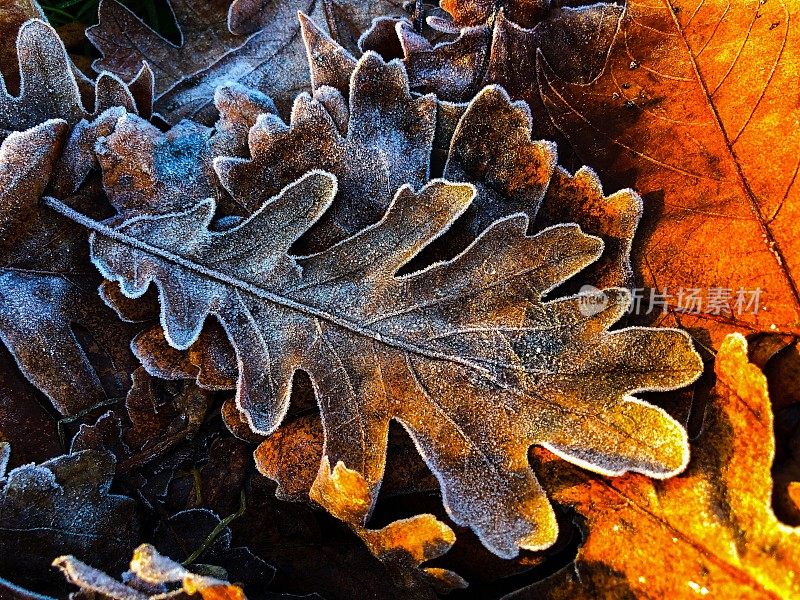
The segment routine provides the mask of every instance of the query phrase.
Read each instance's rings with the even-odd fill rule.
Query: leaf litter
[[[774,92],[791,74],[792,7],[737,7],[720,21],[717,1],[695,7],[576,2],[376,2],[170,2],[179,36],[169,40],[116,1],[104,0],[87,37],[99,51],[96,79],[79,70],[35,2],[16,2],[0,11],[4,88],[0,98],[0,226],[3,255],[0,295],[0,461],[3,465],[0,543],[15,549],[0,575],[0,589],[16,599],[68,594],[97,598],[274,598],[303,593],[328,598],[464,595],[570,597],[641,595],[791,596],[794,531],[766,507],[774,485],[779,518],[795,519],[793,437],[793,244],[784,231],[794,209],[792,166],[776,171],[754,157],[789,113]],[[684,315],[672,305],[655,321],[626,313],[641,279],[649,285],[774,283],[765,319]],[[736,233],[702,235],[685,229],[684,208],[704,232],[716,218]],[[682,132],[705,143],[703,151],[678,153]],[[731,259],[710,270],[713,249],[731,244]],[[736,328],[760,333],[749,348],[743,336],[723,336]],[[724,49],[742,38],[739,54],[728,65]],[[737,551],[704,541],[717,534]]]

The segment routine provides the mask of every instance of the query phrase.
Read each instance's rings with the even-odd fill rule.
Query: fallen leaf
[[[537,0],[526,2],[462,2],[457,0],[443,3],[443,7],[455,16],[455,23],[448,23],[437,17],[427,19],[435,26],[423,32],[407,19],[394,19],[392,23],[413,88],[418,91],[435,93],[441,100],[464,102],[469,100],[482,87],[489,84],[501,84],[516,98],[524,99],[540,118],[541,99],[530,88],[536,83],[535,70],[536,56],[541,54],[565,81],[585,84],[594,80],[602,71],[610,48],[617,34],[623,7],[609,2],[570,2],[569,6]],[[388,29],[389,23],[376,22],[363,38],[381,37],[382,43],[377,49],[386,48],[385,33],[377,34],[377,28]],[[454,38],[439,39],[441,29],[459,34]],[[543,133],[552,133],[545,123],[539,122],[536,127]],[[393,46],[388,46],[393,55]]]
[[[233,203],[248,213],[256,209],[266,193],[272,195],[312,168],[326,168],[340,179],[336,204],[291,251],[299,254],[321,249],[380,218],[400,184],[422,185],[432,172],[431,153],[434,140],[447,150],[444,178],[476,184],[479,196],[457,223],[433,243],[411,264],[417,268],[454,256],[464,249],[495,219],[519,212],[529,215],[533,232],[563,222],[578,222],[585,232],[601,237],[606,247],[601,258],[591,266],[583,283],[597,288],[632,284],[630,249],[642,208],[639,196],[629,189],[605,197],[597,175],[585,167],[572,175],[557,167],[555,145],[531,139],[532,117],[524,103],[513,103],[501,88],[487,87],[468,105],[448,116],[448,106],[435,106],[430,98],[413,99],[403,69],[368,53],[358,63],[348,104],[338,91],[322,86],[312,96],[302,95],[297,99],[290,125],[286,126],[274,112],[262,115],[250,133],[250,158],[216,158],[214,163],[224,186],[233,194]],[[177,148],[151,126],[134,117],[124,117],[113,134],[100,144],[106,190],[111,199],[137,198],[128,204],[148,209],[150,213],[177,211],[210,195],[207,171],[199,168],[208,157],[203,145],[189,144],[188,138]],[[219,342],[220,327],[206,327],[197,343],[181,354],[166,343],[158,323],[135,338],[132,349],[151,374],[170,379],[197,376],[199,385],[212,389],[231,389],[236,359],[227,344]],[[312,56],[318,43],[333,42],[307,18],[302,18],[304,35]],[[126,319],[118,304],[126,301],[118,295],[105,299]],[[180,167],[189,155],[201,162],[194,167]],[[255,92],[236,90],[236,98],[255,96]],[[236,208],[228,203],[219,209],[223,215]],[[385,156],[379,163],[363,158],[369,155]]]
[[[146,298],[133,300],[124,296],[114,282],[104,281],[100,288],[100,295],[104,302],[113,309],[123,321],[138,324],[144,328],[131,340],[131,350],[151,376],[166,379],[195,379],[202,388],[210,390],[223,390],[234,389],[236,385],[237,368],[235,355],[221,326],[214,320],[208,321],[197,341],[189,350],[182,352],[170,346],[164,338],[163,331],[157,321],[159,308],[156,293]]]
[[[373,53],[367,53],[347,71],[350,105],[334,89],[315,83],[315,96],[301,95],[296,102],[288,128],[275,114],[260,118],[250,133],[250,159],[217,159],[215,163],[223,184],[246,208],[255,208],[263,194],[276,194],[280,189],[313,168],[327,169],[340,179],[336,203],[294,252],[318,251],[380,218],[399,184],[421,185],[429,177],[435,129],[443,127],[445,108],[437,107],[429,96],[413,100],[405,73],[397,63],[385,63]],[[632,274],[629,258],[631,243],[642,209],[640,197],[629,189],[605,198],[598,177],[589,169],[582,169],[573,176],[562,169],[555,169],[556,153],[555,144],[531,139],[533,123],[527,105],[512,102],[500,87],[486,87],[456,116],[450,135],[439,133],[439,143],[448,149],[442,175],[449,180],[471,182],[478,187],[478,198],[454,227],[429,247],[423,257],[429,261],[452,257],[469,245],[493,220],[519,211],[528,214],[536,231],[560,222],[577,222],[588,233],[602,237],[608,250],[593,268],[595,287],[631,284]],[[315,55],[325,54],[322,64],[330,66],[332,41],[309,19],[301,16],[314,78]],[[330,106],[343,107],[344,119],[336,119]],[[377,164],[362,158],[367,155],[387,157]],[[339,120],[345,122],[344,135],[340,131]]]
[[[132,364],[125,328],[97,296],[96,290],[99,280],[90,266],[85,231],[41,206],[39,202],[51,176],[67,133],[67,125],[64,121],[51,120],[24,132],[11,133],[0,148],[0,252],[2,259],[0,270],[0,339],[14,357],[24,375],[37,387],[45,393],[59,412],[69,415],[104,402],[108,395],[121,395],[127,384],[125,373],[114,373],[112,382],[103,382],[75,333],[75,325],[84,328],[113,363],[122,369]],[[77,205],[92,211],[91,200],[76,198]]]
[[[497,9],[501,8],[508,13],[509,18],[520,26],[527,27],[534,26],[544,18],[551,7],[551,0],[507,0],[499,2],[494,2],[490,0],[442,0],[441,5],[452,17],[455,24],[460,27],[478,26],[488,22],[496,15]]]
[[[212,165],[213,158],[223,153],[227,156],[247,155],[247,135],[259,115],[276,111],[272,101],[258,92],[232,84],[217,89],[215,103],[221,115],[214,130],[185,119],[165,132],[136,115],[124,114],[114,122],[93,147],[101,171],[104,191],[120,218],[142,214],[167,213],[186,209],[201,199],[212,196],[219,199],[226,214],[249,211],[232,203],[219,184]],[[139,333],[132,342],[131,348],[150,374],[168,379],[195,378],[206,389],[231,389],[235,388],[236,366],[232,350],[224,344],[224,334],[211,326],[205,330],[200,341],[187,353],[178,352],[166,343],[157,320],[157,306],[152,311],[142,303],[133,303],[120,294],[115,286],[106,285],[102,292],[103,299],[123,320],[138,323],[152,321],[152,325]]]
[[[275,494],[279,499],[297,502],[307,501],[309,492],[318,473],[324,450],[324,433],[319,415],[306,415],[284,425],[268,437],[259,445],[254,454],[256,465],[261,473],[277,483]],[[241,415],[237,408],[236,414]]]
[[[448,180],[472,182],[478,190],[478,197],[452,230],[429,248],[429,252],[449,258],[465,248],[496,219],[518,212],[528,214],[533,232],[561,223],[577,223],[585,233],[600,237],[604,243],[604,254],[584,275],[584,279],[596,287],[632,286],[633,278],[630,256],[634,236],[642,210],[641,198],[629,188],[605,197],[599,178],[592,170],[584,167],[572,175],[556,165],[556,144],[531,140],[532,120],[528,106],[521,102],[512,103],[504,90],[496,85],[484,88],[469,104],[454,129],[443,174]]]
[[[211,141],[214,156],[248,156],[248,151],[247,141],[249,132],[260,114],[277,114],[277,108],[270,97],[256,90],[237,84],[228,84],[215,89],[215,105],[220,114],[219,120],[215,124],[216,133]]]
[[[174,17],[169,41],[115,0],[101,0],[100,23],[89,31],[101,53],[95,81],[84,30],[90,4],[45,5],[52,19],[74,11],[82,21],[52,29],[34,0],[7,0],[0,12],[0,433],[0,598],[50,600],[70,593],[51,560],[80,588],[75,598],[261,600],[315,592],[329,599],[432,598],[471,582],[463,597],[799,597],[797,538],[800,521],[800,373],[797,211],[798,6],[784,0],[627,0],[410,0],[172,1],[139,9]],[[686,330],[716,363],[717,372],[674,394],[699,375],[701,363],[688,336],[668,326]],[[697,290],[703,296],[700,310],[683,302]],[[141,542],[128,573],[120,563]]]
[[[84,78],[77,77],[63,44],[53,28],[42,20],[32,19],[24,23],[20,28],[16,43],[19,62],[18,71],[21,82],[18,96],[11,95],[7,89],[0,90],[0,128],[10,131],[21,131],[40,124],[50,119],[62,119],[72,126],[99,115],[108,108],[122,106],[134,112],[136,108],[136,102],[128,86],[121,80],[109,73],[102,73],[96,82],[90,82]],[[88,110],[84,106],[81,87],[90,86],[96,97],[88,99],[94,104]],[[144,77],[141,69],[137,69],[128,79]],[[14,66],[4,63],[4,71],[11,71]]]
[[[30,19],[45,19],[44,12],[35,0],[11,0],[4,3],[3,9],[0,13],[0,49],[0,69],[6,89],[12,93],[17,93],[19,86],[19,73],[15,65],[18,61],[16,43],[17,33],[23,23]]]
[[[94,149],[102,173],[103,187],[110,202],[119,215],[127,217],[142,213],[165,212],[181,210],[193,205],[197,199],[215,195],[209,142],[212,130],[191,121],[182,121],[164,133],[153,125],[135,115],[126,114],[117,119],[110,131],[98,140]]]
[[[628,395],[632,390],[676,388],[693,381],[702,369],[686,335],[676,330],[629,329],[606,331],[626,310],[630,295],[622,289],[608,289],[604,294],[605,309],[581,312],[585,295],[542,302],[540,296],[600,256],[601,240],[582,234],[576,225],[553,226],[532,237],[526,236],[527,219],[519,216],[498,220],[466,251],[453,260],[400,279],[393,274],[468,208],[476,193],[472,185],[433,181],[417,192],[402,186],[382,221],[322,253],[298,261],[285,252],[322,214],[336,194],[336,178],[316,170],[297,181],[235,228],[217,233],[207,229],[215,208],[211,199],[184,213],[133,219],[114,228],[94,221],[51,199],[48,204],[95,231],[92,244],[94,263],[130,297],[142,296],[153,279],[159,284],[166,339],[180,350],[195,341],[209,312],[221,320],[241,364],[236,402],[256,432],[274,432],[286,413],[293,371],[303,368],[314,381],[326,433],[325,455],[354,467],[376,491],[384,469],[386,431],[391,418],[402,422],[441,483],[446,506],[456,523],[472,526],[486,545],[500,556],[515,556],[519,547],[540,548],[552,545],[556,532],[555,516],[527,463],[528,446],[544,445],[573,461],[608,474],[633,470],[660,477],[671,476],[684,468],[688,452],[684,430],[663,412]],[[505,409],[498,411],[498,397],[504,398]],[[471,401],[465,411],[464,389]]]
[[[185,351],[176,350],[165,340],[162,327],[157,323],[139,334],[132,340],[132,351],[151,375],[167,379],[195,379],[202,388],[212,390],[224,390],[235,389],[237,377],[236,357],[221,326],[214,320],[210,320],[204,328],[195,344]]]
[[[628,2],[621,20],[619,6],[601,4],[554,10],[562,17],[569,13],[583,22],[581,26],[549,29],[547,17],[530,30],[517,25],[502,12],[493,13],[489,24],[464,28],[456,41],[433,45],[402,21],[397,24],[413,86],[451,100],[470,95],[485,83],[499,83],[515,98],[526,99],[537,117],[538,134],[565,139],[579,163],[591,165],[605,178],[634,188],[645,197],[647,239],[638,268],[647,287],[666,294],[672,322],[709,330],[716,344],[731,327],[760,331],[796,332],[800,317],[800,301],[794,273],[799,252],[792,231],[798,137],[786,137],[776,123],[788,123],[797,95],[795,6],[775,1],[766,6],[755,0],[738,3],[734,10],[723,0],[691,5],[687,2],[649,4],[636,0]],[[731,306],[741,292],[761,290],[759,310],[702,308],[699,314],[685,314],[679,289],[722,290],[732,295]],[[488,5],[482,2],[450,2],[447,6],[463,23],[483,20]],[[781,154],[763,165],[761,158],[777,148]],[[587,42],[593,51],[573,52]],[[675,140],[681,140],[682,153],[674,153]]]
[[[252,211],[262,205],[264,194],[273,195],[312,169],[327,169],[339,178],[338,201],[324,217],[307,243],[307,251],[319,250],[378,220],[398,188],[405,183],[418,187],[427,180],[434,129],[436,106],[432,97],[412,98],[402,67],[396,64],[385,64],[377,55],[367,55],[353,77],[353,90],[346,135],[342,134],[323,103],[303,93],[295,101],[289,126],[275,115],[262,115],[250,132],[249,143],[252,160],[236,159],[217,159],[216,166],[223,184],[238,202]]]
[[[247,600],[241,588],[222,580],[193,573],[178,563],[158,553],[152,545],[144,544],[135,549],[130,565],[130,573],[134,579],[123,584],[112,578],[101,570],[92,567],[70,555],[60,556],[53,561],[53,566],[59,568],[68,581],[88,593],[94,592],[118,600],[156,600],[164,598],[170,584],[178,584],[183,591],[190,596],[197,594],[204,600]],[[143,584],[154,589],[152,594],[139,591],[137,587]]]
[[[191,440],[201,427],[210,403],[210,394],[190,383],[177,385],[177,390],[164,390],[164,383],[149,376],[142,367],[132,373],[132,384],[126,396],[124,410],[113,410],[106,413],[90,425],[82,424],[73,438],[70,448],[71,452],[90,449],[111,451],[118,461],[117,474],[124,474],[139,469],[158,460],[182,443]]]
[[[645,285],[672,294],[668,305],[684,326],[706,328],[717,344],[731,327],[747,330],[797,332],[800,321],[800,302],[796,284],[800,250],[794,224],[797,220],[798,129],[791,125],[800,92],[796,83],[800,29],[797,3],[748,0],[731,4],[724,0],[655,2],[628,1],[621,28],[602,76],[588,85],[567,84],[553,72],[551,59],[538,58],[538,86],[532,80],[528,92],[541,95],[554,126],[569,140],[576,153],[605,177],[634,187],[645,197],[645,242],[641,267]],[[681,315],[677,303],[678,288],[730,290],[736,299],[737,290],[761,290],[760,310],[716,314],[705,306],[699,315]]]
[[[632,597],[650,598],[710,596],[726,598],[789,598],[800,593],[796,574],[800,560],[799,530],[780,524],[770,507],[772,484],[770,469],[774,453],[771,410],[766,379],[756,366],[748,362],[747,343],[739,333],[726,337],[718,353],[715,367],[717,379],[702,436],[695,441],[692,459],[685,473],[667,481],[657,482],[633,474],[612,480],[588,476],[537,450],[540,476],[555,500],[573,507],[586,521],[586,537],[574,565],[513,597],[584,598],[621,596],[623,591]]]
[[[353,530],[365,543],[373,555],[394,568],[394,572],[403,576],[402,584],[416,597],[426,597],[431,595],[418,586],[423,582],[433,585],[445,591],[466,587],[466,582],[454,572],[439,568],[421,566],[424,562],[437,558],[447,552],[455,541],[455,535],[449,527],[430,514],[420,514],[406,519],[395,521],[380,529],[368,529],[366,524],[373,502],[369,485],[361,474],[348,468],[340,461],[332,470],[326,455],[320,463],[320,471],[309,492],[310,497],[334,516],[350,525]]]
[[[800,350],[797,338],[781,336],[785,341],[778,351],[765,362],[762,368],[768,380],[770,391],[770,396],[773,408],[776,413],[782,409],[800,403],[800,388],[798,384],[800,380]]]
[[[115,0],[102,0],[99,10],[99,24],[88,29],[87,36],[104,56],[93,64],[97,71],[107,70],[127,80],[133,77],[145,62],[155,75],[155,110],[172,123],[187,117],[203,122],[212,122],[217,117],[213,102],[216,86],[233,82],[265,91],[280,104],[286,105],[296,93],[306,87],[305,57],[296,16],[298,10],[321,16],[321,3],[314,0],[292,0],[288,2],[256,3],[249,0],[211,0],[200,5],[184,0],[170,0],[169,4],[175,16],[181,39],[179,44],[174,44],[155,32],[133,13]]]
[[[105,568],[115,569],[121,566],[137,540],[139,526],[132,499],[109,493],[114,470],[114,458],[107,452],[86,451],[60,456],[38,465],[28,464],[13,470],[0,480],[0,550],[4,558],[0,565],[0,576],[42,593],[54,593],[62,587],[60,579],[48,568],[53,556],[65,553],[77,554]]]
[[[324,450],[324,433],[319,414],[303,414],[297,418],[289,419],[275,432],[266,438],[261,436],[257,439],[260,443],[254,454],[256,465],[259,471],[278,485],[275,494],[279,499],[297,502],[309,502],[308,494],[318,473]],[[380,491],[382,498],[418,492],[434,492],[438,487],[435,477],[420,459],[412,441],[401,427],[394,429],[390,427],[388,442],[387,463]]]
[[[348,0],[329,0],[323,3],[325,18],[331,36],[338,44],[351,51],[355,51],[360,45],[362,37],[376,19],[384,19],[409,15],[404,7],[407,3],[402,0],[362,0],[358,1]]]
[[[89,80],[75,68],[55,30],[49,24],[37,19],[31,19],[22,24],[15,39],[19,62],[2,63],[3,71],[15,74],[15,78],[21,81],[18,95],[13,95],[4,85],[0,85],[0,133],[3,139],[12,131],[23,131],[52,119],[63,120],[70,126],[70,133],[56,167],[51,187],[53,192],[66,197],[77,192],[96,165],[93,150],[94,142],[106,133],[115,120],[127,111],[137,113],[146,118],[150,117],[152,106],[152,74],[146,66],[141,68],[128,84],[108,72],[101,73],[95,81]]]

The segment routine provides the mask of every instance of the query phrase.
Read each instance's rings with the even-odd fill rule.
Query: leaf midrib
[[[359,335],[405,352],[416,354],[430,359],[454,363],[479,372],[499,386],[506,388],[489,369],[459,356],[441,352],[391,336],[387,336],[347,319],[321,309],[266,290],[260,287],[187,259],[116,230],[81,213],[52,197],[44,197],[42,203],[82,226],[90,230],[123,244],[153,255],[179,266],[272,303],[298,312],[307,316],[320,319]],[[504,369],[532,374],[530,370],[510,364],[486,361]],[[551,375],[568,375],[566,373],[547,371]],[[569,373],[575,377],[581,374]]]
[[[120,232],[81,213],[52,197],[46,197],[41,200],[44,204],[82,226],[90,230],[123,244],[153,255],[184,268],[272,303],[308,316],[323,320],[359,335],[401,350],[414,353],[431,359],[455,363],[482,373],[493,380],[494,378],[489,370],[466,359],[427,348],[362,327],[357,323],[315,307],[293,300],[204,266]]]
[[[490,370],[464,358],[436,351],[367,329],[349,320],[319,309],[265,290],[259,287],[204,266],[120,232],[81,213],[52,197],[44,197],[42,203],[84,227],[120,243],[153,255],[218,282],[243,291],[256,297],[311,317],[326,321],[353,333],[386,345],[407,353],[413,353],[434,360],[449,362],[476,371],[499,388],[508,392],[515,396],[528,396],[532,390],[518,389],[502,381]],[[536,399],[560,411],[571,410],[557,402],[534,392]],[[580,413],[573,408],[572,412],[591,418],[601,417],[602,413]],[[636,438],[614,426],[622,435],[637,442]],[[505,369],[516,370],[514,365],[503,365]],[[678,369],[669,369],[671,373]]]

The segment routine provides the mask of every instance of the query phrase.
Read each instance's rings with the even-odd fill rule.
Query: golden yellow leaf
[[[423,582],[446,589],[465,587],[467,582],[453,572],[438,568],[418,568],[425,562],[445,554],[455,542],[455,535],[451,528],[430,514],[422,514],[395,521],[380,529],[368,529],[365,524],[372,502],[368,484],[361,474],[345,466],[341,461],[331,470],[328,456],[323,456],[318,474],[308,495],[334,516],[345,522],[365,543],[371,552],[394,572],[402,584],[410,590],[414,590]]]
[[[797,283],[800,272],[800,240],[795,231],[800,212],[798,104],[800,100],[800,3],[784,0],[688,0],[630,1],[603,74],[589,85],[569,84],[557,77],[540,55],[538,84],[530,90],[541,96],[553,123],[582,158],[607,178],[633,187],[644,196],[646,242],[640,269],[647,285],[672,294],[671,309],[677,309],[679,288],[746,290],[761,289],[760,309],[717,313],[704,308],[699,316],[677,316],[683,325],[707,327],[717,343],[731,326],[756,330],[797,332],[800,322],[800,296]]]

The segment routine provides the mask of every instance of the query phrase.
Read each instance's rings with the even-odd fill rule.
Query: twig
[[[246,497],[243,489],[240,493],[240,505],[238,511],[225,518],[214,528],[206,539],[181,565],[188,566],[197,560],[202,554],[214,541],[223,530],[234,520],[242,516],[246,510]]]

